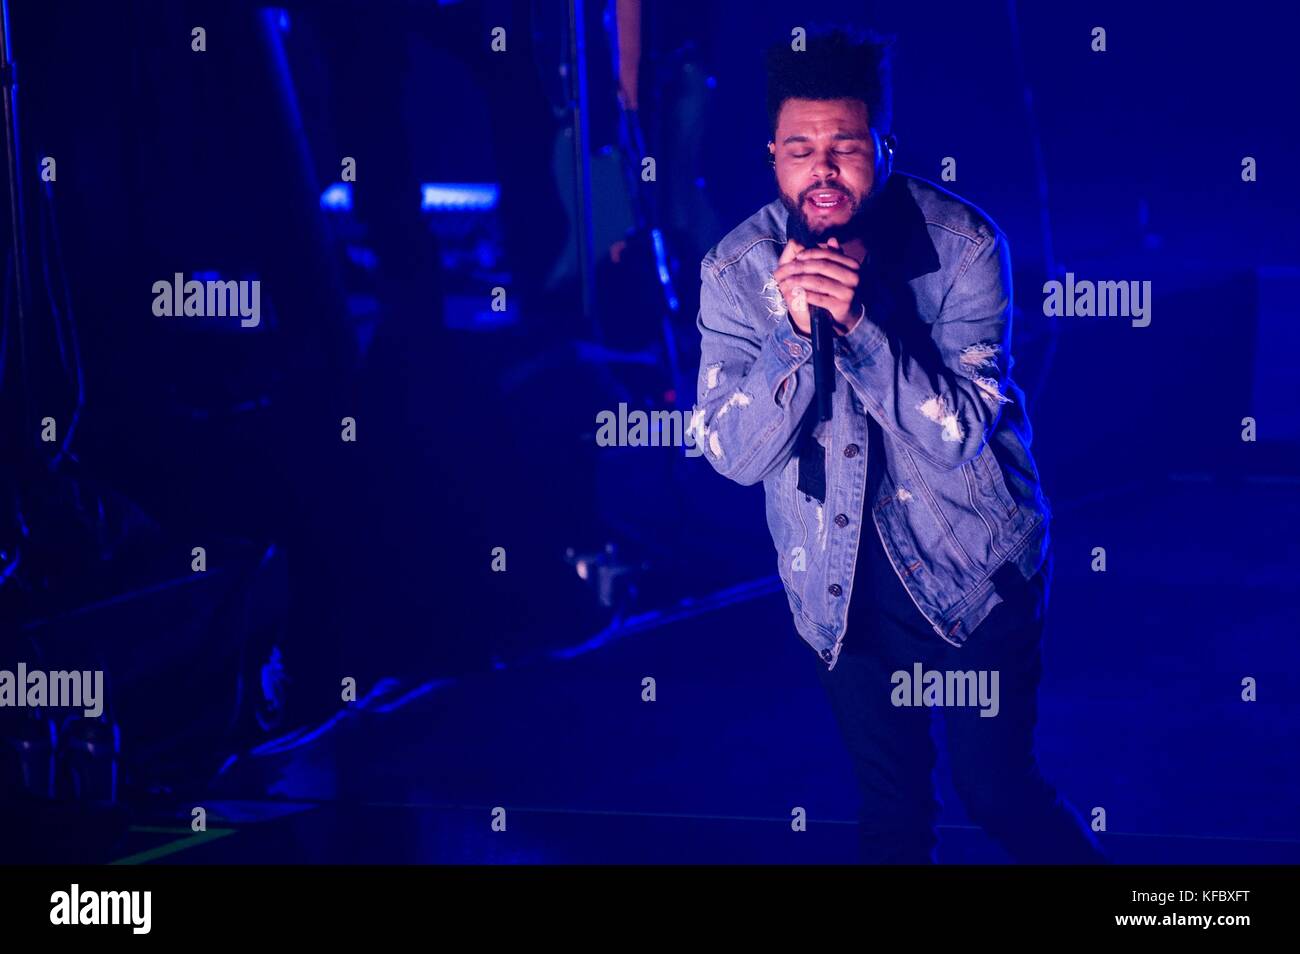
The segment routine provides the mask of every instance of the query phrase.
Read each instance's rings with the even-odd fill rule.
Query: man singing
[[[857,772],[862,795],[860,831],[863,860],[871,864],[933,862],[939,805],[932,779],[931,708],[942,705],[955,786],[969,814],[1020,863],[1094,863],[1106,860],[1089,828],[1040,774],[1033,748],[1041,637],[1051,574],[1049,507],[1032,457],[1024,394],[1010,377],[1012,294],[1008,239],[981,210],[931,183],[892,171],[891,100],[887,44],[839,31],[808,38],[805,51],[782,45],[768,53],[769,146],[779,196],[733,230],[706,255],[701,265],[701,360],[692,434],[715,470],[742,485],[765,484],[767,521],[796,630],[809,646]],[[831,417],[822,422],[816,408],[811,309],[825,309],[831,331]],[[978,679],[997,699],[957,692]],[[910,683],[926,672],[924,691]]]

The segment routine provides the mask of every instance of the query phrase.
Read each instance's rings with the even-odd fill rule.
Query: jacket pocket
[[[986,444],[976,457],[972,467],[979,485],[984,495],[999,506],[1001,513],[1009,518],[1015,516],[1019,509],[1007,488],[1001,468],[990,446]]]

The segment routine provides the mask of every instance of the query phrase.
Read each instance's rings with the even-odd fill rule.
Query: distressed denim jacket
[[[882,192],[858,291],[866,315],[849,334],[835,338],[833,420],[816,422],[811,342],[794,329],[772,275],[785,242],[787,211],[778,199],[757,211],[706,254],[701,265],[701,360],[690,434],[717,472],[743,485],[764,483],[768,527],[776,550],[778,569],[798,633],[833,670],[844,638],[861,535],[878,531],[893,567],[919,611],[940,638],[960,648],[988,614],[1048,561],[1050,512],[1029,447],[1032,438],[1023,392],[1011,379],[1012,290],[1008,240],[981,210],[932,183],[896,172]],[[807,493],[798,471],[811,459],[801,447],[815,448],[823,500]],[[868,447],[884,457],[874,487],[868,488]],[[879,424],[877,444],[869,444],[868,415]]]

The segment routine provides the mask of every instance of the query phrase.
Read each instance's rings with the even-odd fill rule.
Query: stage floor
[[[138,813],[111,859],[131,863],[853,863],[856,795],[849,762],[813,669],[819,663],[790,627],[783,595],[773,594],[620,639],[573,658],[439,682],[405,678],[382,698],[294,750],[233,763],[212,792],[192,800],[209,812],[206,836],[189,832],[189,800],[168,812]],[[1300,863],[1300,660],[1294,591],[1300,532],[1300,495],[1291,484],[1223,485],[1188,477],[1057,507],[1056,582],[1050,607],[1038,740],[1043,771],[1087,818],[1094,805],[1106,808],[1108,830],[1099,836],[1118,863]],[[1000,848],[968,821],[952,789],[940,751],[942,863],[1005,863]],[[1107,547],[1108,572],[1089,570],[1094,545]],[[1241,701],[1241,679],[1256,678],[1259,702]],[[641,702],[642,678],[656,679],[657,702]],[[807,810],[808,831],[790,830],[795,806]],[[493,809],[506,810],[506,831],[492,831]]]

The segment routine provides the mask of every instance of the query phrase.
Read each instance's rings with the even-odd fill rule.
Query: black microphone
[[[809,304],[813,356],[814,384],[818,421],[829,421],[832,417],[832,403],[835,381],[833,354],[833,332],[830,312],[825,308]],[[792,239],[806,248],[816,247],[819,243],[808,229],[801,216],[791,212],[788,217],[787,228],[787,240]]]

